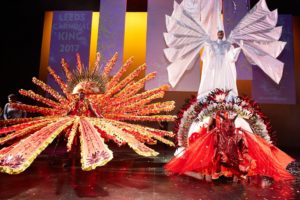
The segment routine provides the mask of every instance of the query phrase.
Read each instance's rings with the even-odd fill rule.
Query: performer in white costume
[[[202,76],[198,95],[198,99],[206,95],[212,90],[217,88],[222,89],[231,89],[233,94],[237,95],[235,63],[241,49],[250,63],[259,67],[272,79],[278,84],[281,80],[284,64],[276,58],[282,51],[286,43],[278,41],[281,35],[282,27],[276,27],[278,15],[276,10],[270,11],[267,6],[265,0],[260,0],[255,7],[251,9],[230,33],[226,40],[215,40],[217,29],[224,26],[221,19],[221,0],[209,1],[198,0],[199,1],[184,0],[180,5],[174,1],[174,9],[171,16],[166,16],[166,21],[167,33],[163,34],[168,47],[164,51],[166,58],[171,62],[167,69],[170,84],[174,87],[179,81],[185,71],[192,68],[199,55],[200,51],[205,48],[202,56],[203,64]],[[237,44],[240,48],[234,48],[232,44]],[[201,17],[201,12],[207,15]],[[216,28],[211,28],[213,24]],[[223,35],[223,31],[218,33]]]
[[[232,94],[236,96],[238,95],[237,87],[236,82],[236,70],[235,63],[237,59],[240,52],[241,48],[237,48],[229,42],[225,40],[223,40],[224,36],[224,32],[220,29],[217,34],[219,38],[215,41],[211,41],[207,42],[204,46],[204,50],[201,58],[203,62],[202,76],[198,93],[198,100],[210,93],[213,89],[218,88],[227,90],[231,90]]]

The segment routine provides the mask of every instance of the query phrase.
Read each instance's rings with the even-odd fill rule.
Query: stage
[[[0,123],[0,172],[0,199],[50,199],[65,199],[160,200],[271,199],[300,199],[300,102],[300,33],[299,1],[294,0],[288,4],[278,0],[213,1],[139,0],[43,1],[5,2],[5,8],[9,13],[2,12],[3,21],[2,54],[0,108],[4,113],[9,94],[16,94],[21,104],[14,103],[13,108],[26,111],[29,117],[44,116],[38,118]],[[278,158],[269,151],[273,149],[260,140],[247,147],[246,142],[254,141],[245,130],[240,132],[233,122],[240,117],[250,130],[258,136],[270,141],[297,160],[288,166],[288,171],[295,176],[295,180],[269,183],[269,179],[238,182],[223,178],[209,182],[182,175],[178,176],[165,173],[164,165],[170,161],[176,148],[171,146],[175,143],[182,147],[192,144],[190,136],[202,130],[200,126],[188,133],[194,122],[210,116],[216,122],[208,125],[226,136],[226,141],[231,141],[232,133],[241,133],[248,136],[242,149],[247,149],[243,154],[252,168],[262,169],[264,176],[269,165],[264,163],[254,168],[252,161]],[[223,93],[217,92],[200,106],[196,105],[189,110],[184,110],[191,96],[205,95],[217,88],[236,90],[234,95],[244,97],[232,102],[228,91]],[[207,143],[202,144],[192,152],[203,152],[196,158],[193,153],[190,160],[204,163],[202,157],[212,158],[208,152],[227,152],[212,143],[213,150],[209,151]],[[222,84],[200,92],[201,84],[205,77],[209,77],[205,85],[222,80]],[[248,159],[248,147],[257,147],[254,152],[258,159]],[[241,138],[237,138],[233,147],[240,147]],[[156,155],[156,151],[160,153],[157,157],[144,157],[140,155]],[[74,153],[67,153],[67,148],[74,148],[76,142]],[[221,61],[206,67],[208,61]],[[103,165],[91,171],[81,170]],[[217,73],[205,71],[215,68]],[[13,176],[5,173],[20,173]],[[217,51],[208,53],[214,47]],[[157,141],[158,145],[148,145]],[[233,84],[225,87],[228,81]],[[235,115],[228,116],[232,110]],[[273,175],[281,170],[275,169]],[[215,43],[215,47],[206,45]],[[160,124],[163,120],[169,124]],[[125,144],[121,148],[116,144]],[[173,122],[176,117],[181,120]],[[157,129],[169,130],[164,132]]]
[[[93,198],[100,199],[127,200],[134,199],[153,200],[166,199],[170,200],[215,199],[300,199],[300,188],[299,151],[282,149],[299,160],[291,168],[296,177],[296,181],[286,182],[276,182],[269,186],[262,186],[256,183],[233,183],[227,180],[221,180],[210,182],[210,183],[185,176],[169,176],[164,173],[163,166],[172,156],[174,149],[170,149],[163,145],[153,147],[161,153],[158,157],[147,158],[139,156],[126,146],[118,148],[114,143],[108,143],[114,152],[114,159],[103,167],[98,167],[95,171],[85,172],[81,170],[78,156],[73,162],[70,162],[71,157],[66,154],[62,142],[57,143],[53,142],[35,161],[26,171],[18,175],[14,175],[0,174],[0,199],[88,199]]]

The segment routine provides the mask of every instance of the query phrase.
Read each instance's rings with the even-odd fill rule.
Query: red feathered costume
[[[189,172],[195,172],[202,175],[211,176],[214,180],[222,176],[231,177],[236,176],[240,178],[245,178],[248,176],[255,176],[257,175],[271,177],[275,180],[280,180],[293,179],[293,177],[286,169],[287,165],[295,160],[273,145],[269,143],[262,138],[241,128],[235,128],[234,123],[235,118],[230,120],[227,115],[224,116],[220,115],[220,117],[216,117],[216,127],[208,132],[207,128],[202,128],[199,133],[194,133],[190,138],[190,144],[182,156],[173,158],[165,167],[166,170],[173,173],[183,174]]]

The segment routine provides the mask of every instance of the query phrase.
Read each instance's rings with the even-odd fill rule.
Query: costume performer
[[[202,8],[202,1],[191,1],[187,0],[178,5],[175,1],[172,16],[166,18],[167,32],[165,38],[168,47],[164,53],[171,63],[168,67],[169,81],[173,86],[177,84],[184,72],[192,67],[200,51],[204,46],[204,51],[201,58],[203,62],[202,76],[197,99],[192,100],[189,105],[179,114],[176,131],[179,149],[175,152],[176,157],[171,160],[166,166],[166,170],[173,173],[185,174],[200,178],[208,177],[216,179],[222,176],[233,177],[237,179],[245,179],[252,176],[266,176],[277,180],[294,178],[286,169],[287,165],[294,160],[273,145],[270,136],[270,126],[268,120],[262,113],[257,104],[248,98],[244,98],[237,96],[235,61],[241,49],[250,63],[258,66],[271,78],[278,84],[282,78],[283,63],[276,59],[285,46],[285,42],[278,41],[281,35],[282,27],[275,27],[277,22],[277,10],[269,11],[265,1],[261,0],[246,15],[231,32],[227,40],[222,40],[223,31],[218,32],[219,40],[215,41],[210,39],[208,34],[203,27],[206,21],[200,21],[193,9],[188,11],[186,5],[195,4],[194,8]],[[211,4],[217,3],[216,12],[220,13],[221,1],[211,1]],[[197,11],[205,13],[205,9]]]
[[[0,129],[0,134],[5,136],[0,138],[0,145],[6,146],[0,150],[0,171],[11,174],[16,174],[25,170],[33,161],[59,134],[63,134],[67,139],[67,150],[70,151],[77,137],[79,137],[80,143],[82,170],[92,170],[99,166],[103,166],[113,158],[113,152],[106,146],[105,141],[112,140],[120,145],[128,144],[134,151],[140,155],[147,156],[156,156],[158,153],[144,144],[155,144],[157,140],[174,147],[174,143],[163,137],[166,136],[173,136],[172,132],[155,129],[135,124],[128,123],[127,121],[174,121],[175,116],[169,115],[160,115],[159,113],[172,111],[174,107],[174,102],[170,101],[153,103],[151,101],[163,97],[165,92],[170,86],[165,85],[151,90],[140,92],[143,89],[145,82],[155,77],[155,73],[150,73],[143,78],[136,81],[136,77],[145,70],[146,66],[145,64],[139,67],[128,75],[121,79],[132,62],[132,58],[128,59],[116,74],[110,77],[109,74],[117,59],[117,52],[109,61],[102,70],[99,68],[100,54],[97,54],[97,59],[94,69],[85,69],[82,65],[79,55],[77,55],[77,71],[71,72],[67,63],[63,59],[61,64],[66,76],[66,83],[61,79],[51,67],[47,68],[49,72],[61,88],[63,95],[46,84],[36,78],[32,79],[34,83],[54,98],[54,100],[42,96],[30,90],[19,90],[20,94],[31,98],[45,105],[46,106],[35,106],[23,104],[11,104],[15,108],[29,112],[38,113],[43,115],[39,117],[4,120],[0,122],[0,124],[7,126]]]
[[[235,61],[237,60],[240,50],[244,53],[247,59],[250,63],[259,67],[273,80],[278,84],[281,80],[284,64],[275,58],[281,53],[286,43],[278,40],[281,37],[282,27],[276,27],[278,15],[276,10],[270,12],[267,6],[265,0],[260,0],[242,19],[230,33],[228,38],[224,40],[222,29],[223,25],[221,21],[221,0],[208,2],[199,0],[197,1],[185,0],[179,5],[174,1],[174,9],[172,15],[166,17],[166,23],[167,31],[164,35],[165,40],[168,47],[164,51],[166,58],[172,63],[167,67],[169,80],[170,84],[174,87],[178,82],[186,70],[188,70],[192,68],[201,50],[204,49],[201,58],[203,62],[202,76],[198,94],[198,99],[200,99],[216,88],[232,91],[233,95],[237,95]],[[197,13],[208,13],[207,16],[198,17]],[[207,28],[215,23],[216,29]],[[218,40],[213,39],[218,35]],[[215,18],[215,20],[209,20],[209,18]],[[212,7],[216,9],[211,11]],[[188,9],[191,7],[195,9]],[[216,30],[219,30],[218,34]]]
[[[206,96],[212,89],[217,88],[231,89],[234,96],[238,94],[236,82],[236,72],[235,63],[237,59],[240,52],[240,48],[235,48],[229,41],[223,40],[224,36],[224,32],[220,29],[217,34],[219,38],[215,41],[210,41],[206,42],[204,50],[202,55],[203,67],[203,71],[199,89],[198,94],[199,94],[198,98],[201,99],[201,97]]]
[[[175,156],[165,167],[168,172],[189,175],[201,179],[205,178],[209,180],[213,179],[217,179],[221,176],[232,177],[236,180],[242,180],[248,177],[259,176],[264,176],[279,180],[292,179],[293,177],[286,169],[287,165],[295,160],[273,145],[269,133],[271,128],[268,120],[263,114],[257,104],[248,98],[237,97],[231,98],[228,91],[224,91],[217,89],[209,94],[203,102],[193,101],[186,110],[181,113],[177,123],[177,138],[179,147]]]

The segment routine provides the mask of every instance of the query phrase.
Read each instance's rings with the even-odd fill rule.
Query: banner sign
[[[68,63],[71,69],[76,69],[76,53],[80,53],[81,60],[84,66],[90,65],[89,64],[90,38],[91,32],[91,26],[92,12],[88,11],[55,11],[53,14],[52,27],[51,38],[50,51],[48,65],[55,70],[58,75],[65,80],[64,72],[61,67],[61,59],[64,58]],[[53,88],[60,91],[59,86],[55,82],[53,78],[48,75],[47,82]]]
[[[101,65],[99,66],[104,66],[109,59],[113,56],[115,52],[118,52],[118,59],[111,73],[113,74],[117,72],[123,63],[123,55],[124,37],[124,33],[126,6],[127,0],[100,0],[100,18],[99,22],[98,41],[97,51],[101,53]]]

